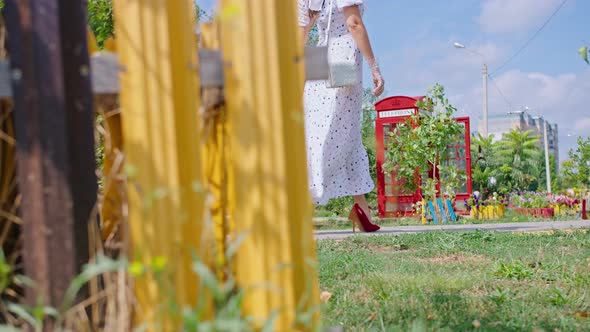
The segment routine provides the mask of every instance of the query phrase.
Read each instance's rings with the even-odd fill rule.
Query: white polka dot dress
[[[373,190],[374,184],[370,176],[368,157],[361,136],[362,96],[362,57],[359,50],[354,42],[347,41],[340,44],[334,42],[335,52],[340,48],[344,51],[348,48],[355,48],[357,53],[356,57],[359,74],[359,81],[357,85],[339,88],[328,88],[325,81],[310,81],[306,83],[304,94],[305,127],[308,164],[309,185],[314,202],[318,205],[326,205],[330,199],[346,196],[365,194]],[[362,4],[361,0],[334,0],[330,36],[336,37],[349,34],[341,8],[356,4]],[[317,23],[320,37],[319,45],[325,45],[325,30],[327,26],[329,13],[328,6],[331,0],[326,0]]]

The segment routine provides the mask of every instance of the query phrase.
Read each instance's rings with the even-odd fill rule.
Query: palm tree
[[[490,135],[486,137],[479,134],[471,139],[472,171],[472,177],[473,187],[477,189],[481,193],[485,194],[490,186],[490,179],[495,175],[494,166],[495,162],[494,158],[495,146],[498,144],[494,142],[494,135]]]
[[[471,142],[471,153],[473,158],[476,158],[474,163],[487,165],[493,161],[493,156],[495,144],[494,140],[495,136],[491,133],[488,137],[482,136],[479,132],[476,137],[472,137]]]
[[[542,153],[539,145],[539,136],[533,135],[531,130],[523,131],[512,129],[509,133],[505,134],[500,142],[496,155],[498,159],[501,181],[510,184],[511,189],[524,190],[536,179],[536,174],[539,174],[539,155]]]

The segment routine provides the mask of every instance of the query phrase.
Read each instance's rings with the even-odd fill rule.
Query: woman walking
[[[330,87],[329,81],[310,81],[306,83],[304,97],[305,126],[310,190],[315,203],[319,205],[327,204],[329,199],[353,195],[355,203],[352,208],[349,217],[353,223],[353,231],[356,224],[364,232],[373,232],[378,230],[379,226],[372,223],[369,209],[365,195],[375,187],[370,174],[368,157],[362,142],[361,132],[362,100],[363,91],[362,82],[362,55],[370,67],[373,81],[373,92],[375,96],[382,95],[384,88],[384,81],[379,70],[362,17],[364,5],[362,0],[299,0],[299,23],[306,40],[309,30],[317,23],[319,35],[318,47],[328,45],[333,54],[343,53],[353,54],[358,80],[353,84],[341,87]]]

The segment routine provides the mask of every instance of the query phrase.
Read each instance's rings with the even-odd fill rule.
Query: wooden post
[[[311,315],[314,319],[301,325],[295,322],[304,313],[317,313],[319,296],[315,266],[315,249],[312,226],[312,206],[307,186],[306,153],[304,143],[303,108],[303,49],[296,21],[296,2],[292,0],[275,1],[271,0],[221,0],[222,45],[225,65],[226,93],[229,121],[232,125],[232,150],[235,198],[234,205],[235,235],[245,234],[245,239],[236,256],[236,273],[239,286],[247,291],[243,306],[244,314],[264,322],[274,311],[278,313],[272,331],[311,330],[317,327],[318,315]]]
[[[132,260],[148,267],[161,266],[165,262],[164,273],[159,275],[148,272],[136,276],[134,280],[138,308],[136,319],[154,331],[180,331],[180,313],[185,305],[195,305],[204,292],[198,292],[199,283],[196,273],[191,270],[193,252],[203,260],[207,259],[205,223],[202,167],[199,146],[201,138],[197,113],[199,104],[198,62],[192,1],[155,0],[151,1],[115,1],[116,46],[122,68],[120,101],[128,180],[129,224]],[[172,301],[178,310],[170,311]]]
[[[24,258],[26,274],[36,282],[36,289],[27,293],[28,302],[35,306],[40,296],[48,305],[60,306],[64,293],[74,276],[80,272],[81,265],[88,261],[88,225],[96,200],[96,186],[93,137],[93,117],[89,62],[87,51],[85,6],[83,1],[32,0],[7,0],[5,14],[9,38],[9,51],[11,59],[11,73],[15,106],[14,113],[18,167],[19,188],[22,195],[22,210],[24,241]]]

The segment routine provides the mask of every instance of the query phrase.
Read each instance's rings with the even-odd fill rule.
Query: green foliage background
[[[114,21],[112,0],[88,0],[88,19],[89,25],[96,37],[99,47],[102,47],[105,41],[114,36]],[[194,4],[195,15],[196,23],[204,19],[209,19],[212,17],[198,5]]]
[[[582,138],[583,137],[578,137],[576,148],[569,151],[568,156],[569,158],[562,163],[560,174],[560,179],[563,187],[572,188],[572,187],[590,189],[590,137]]]

